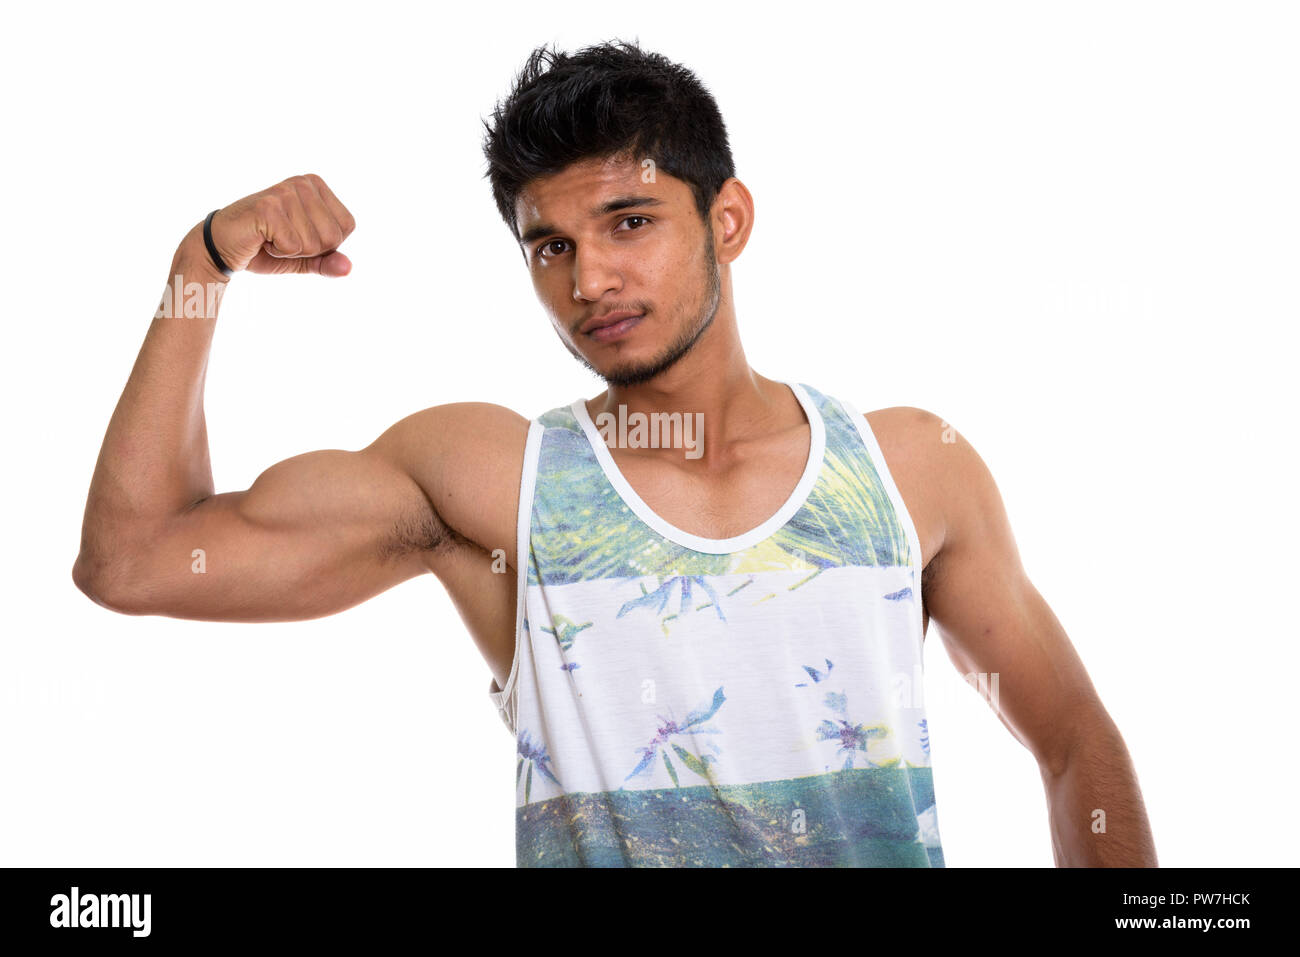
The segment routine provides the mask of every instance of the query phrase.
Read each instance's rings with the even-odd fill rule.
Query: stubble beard
[[[704,252],[707,274],[705,302],[697,314],[692,328],[688,327],[659,357],[639,365],[633,364],[605,372],[595,368],[577,349],[565,340],[565,345],[580,363],[611,387],[626,388],[643,384],[652,380],[673,366],[689,352],[711,325],[717,313],[721,299],[720,271],[714,255],[711,231]]]

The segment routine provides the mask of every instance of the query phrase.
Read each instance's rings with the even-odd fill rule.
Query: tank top
[[[489,685],[489,694],[516,741],[516,857],[518,866],[942,866],[921,680],[923,632],[917,534],[868,422],[851,406],[803,384],[785,381],[805,411],[811,434],[809,457],[797,486],[775,515],[747,533],[725,539],[702,538],[675,527],[654,513],[624,479],[581,398],[529,422],[518,516],[516,650],[505,688]]]

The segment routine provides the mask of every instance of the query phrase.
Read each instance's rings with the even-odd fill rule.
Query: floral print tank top
[[[516,741],[516,845],[518,866],[942,866],[922,686],[922,623],[919,539],[868,422],[853,407],[803,384],[787,382],[808,418],[811,450],[800,481],[783,506],[762,525],[730,539],[708,539],[687,533],[657,516],[625,481],[581,398],[532,420],[525,450],[518,528],[516,651],[506,687],[488,692]]]

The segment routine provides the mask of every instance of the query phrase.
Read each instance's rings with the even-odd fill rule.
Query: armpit
[[[436,553],[469,544],[469,540],[463,537],[441,519],[430,503],[425,509],[413,512],[395,522],[389,535],[380,546],[380,558],[384,561],[392,561],[413,553]]]

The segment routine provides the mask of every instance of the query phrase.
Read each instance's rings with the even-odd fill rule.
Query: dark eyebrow
[[[596,218],[629,208],[659,206],[664,204],[662,200],[649,196],[640,196],[632,195],[613,199],[591,210],[590,215]],[[559,231],[558,227],[548,223],[541,223],[528,228],[520,237],[520,244],[525,247],[545,236]]]
[[[521,246],[526,246],[531,245],[534,241],[552,233],[559,232],[558,228],[550,224],[543,223],[531,227],[522,234],[520,241]]]
[[[633,195],[613,199],[592,210],[591,215],[597,217],[629,208],[645,206],[654,206],[663,205],[663,201],[651,196],[639,196]]]

